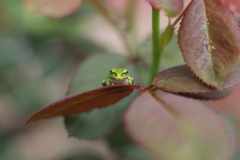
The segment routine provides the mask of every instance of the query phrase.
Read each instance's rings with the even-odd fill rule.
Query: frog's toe
[[[107,85],[104,80],[102,83],[103,86],[107,86]]]

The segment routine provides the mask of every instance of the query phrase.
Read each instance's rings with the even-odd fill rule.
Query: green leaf
[[[167,69],[155,75],[153,79],[153,86],[158,88],[158,89],[173,93],[188,93],[192,94],[203,93],[217,91],[219,90],[208,86],[196,77],[196,76],[187,65],[181,65],[171,68]],[[230,88],[240,83],[240,73],[239,75],[240,69],[240,61],[239,61],[232,71],[226,78],[223,82],[222,89],[225,89]]]
[[[66,157],[60,160],[103,160],[105,159],[101,157],[103,156],[96,155],[96,153],[92,153],[88,152],[90,153],[82,152],[84,153],[75,154],[77,155],[72,155],[68,157]]]
[[[219,116],[199,101],[189,99],[166,93],[159,93],[152,95],[147,91],[137,97],[132,103],[125,115],[124,120],[126,129],[132,139],[146,149],[157,156],[159,159],[172,160],[225,160],[232,156],[233,150],[233,140],[231,135]]]
[[[96,109],[90,112],[85,113],[78,115],[74,115],[65,117],[65,125],[68,131],[69,136],[77,137],[83,139],[95,139],[100,138],[108,134],[118,126],[121,122],[121,118],[129,104],[132,99],[136,96],[136,92],[134,93],[133,93],[128,97],[115,104],[110,106],[106,108],[98,109]]]
[[[122,68],[126,68],[127,67],[121,65],[124,64],[125,58],[125,57],[119,55],[113,54],[98,54],[96,55],[90,56],[79,66],[77,68],[70,82],[69,89],[68,87],[67,95],[69,95],[89,90],[97,88],[102,87],[102,82],[106,77],[108,75],[111,68],[118,68],[118,67]],[[131,71],[128,72],[131,74]]]
[[[70,136],[88,139],[94,139],[99,138],[108,134],[118,126],[121,122],[121,117],[131,100],[135,97],[137,93],[132,93],[130,96],[115,104],[106,108],[98,109],[89,112],[74,116],[69,116],[65,117],[65,125],[68,131]],[[104,80],[109,72],[111,68],[117,68],[119,67],[124,68],[128,68],[129,73],[134,76],[136,82],[137,82],[136,75],[132,67],[126,66],[125,58],[123,56],[111,54],[99,54],[90,57],[77,69],[70,84],[70,87],[67,94],[71,94],[95,88],[101,86],[102,80]]]
[[[186,10],[180,27],[178,36],[179,38],[179,45],[183,55],[184,59],[193,72],[202,80],[207,84],[212,86],[216,88],[221,88],[226,77],[231,71],[238,59],[240,52],[240,33],[237,21],[233,14],[229,12],[226,8],[222,6],[218,0],[193,0],[189,6]]]
[[[161,37],[160,38],[160,46],[163,48],[164,47],[169,43],[173,36],[174,30],[175,29],[171,26],[168,26]]]
[[[11,142],[11,138],[15,135],[13,134],[17,132],[12,133],[14,132],[7,132],[7,133],[2,130],[0,130],[0,142],[1,140],[0,149],[0,157],[4,157],[4,153],[5,154],[7,149],[9,148]]]
[[[107,140],[112,151],[117,154],[119,158],[126,160],[153,160],[153,158],[145,151],[132,142],[131,140],[125,132],[123,126],[120,127],[112,133],[106,137],[106,141]]]

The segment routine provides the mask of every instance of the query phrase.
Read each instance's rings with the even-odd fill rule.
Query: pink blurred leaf
[[[124,118],[126,129],[132,139],[137,143],[144,147],[152,153],[156,155],[159,159],[172,160],[226,160],[232,155],[233,145],[233,140],[226,127],[218,116],[199,101],[189,99],[165,93],[158,93],[153,96],[148,92],[144,92],[132,102]]]
[[[239,99],[240,91],[240,84],[238,84],[238,85],[232,88],[230,94],[230,95],[225,98],[218,100],[211,101],[207,101],[205,102],[209,107],[213,108],[219,112],[228,113],[234,116],[235,118],[240,119],[240,97]]]
[[[182,11],[183,7],[183,0],[147,0],[155,10],[160,10],[162,8],[166,14],[167,16],[172,17],[176,16],[177,15]]]
[[[158,11],[161,10],[161,6],[158,0],[145,0],[149,2],[153,9]]]
[[[158,0],[167,16],[172,17],[176,16],[177,15],[182,11],[183,7],[183,0]]]
[[[101,108],[106,107],[117,102],[127,96],[135,89],[139,89],[141,87],[138,85],[113,85],[111,86],[107,86],[75,94],[71,95],[59,100],[49,104],[32,115],[26,123],[27,124],[28,124],[41,120],[58,116],[65,116],[75,114],[77,114],[90,111],[96,108]]]
[[[232,88],[231,91],[230,95],[225,98],[217,100],[211,101],[206,101],[205,104],[218,112],[220,112],[229,117],[230,117],[232,123],[230,124],[233,125],[234,125],[235,137],[236,147],[236,151],[239,156],[240,150],[240,136],[239,138],[240,132],[240,95],[240,84],[238,84],[238,85]]]
[[[23,0],[25,4],[25,10],[29,13],[35,13],[52,18],[62,18],[67,16],[71,14],[77,10],[80,7],[82,0]]]
[[[240,13],[240,1],[238,0],[221,0],[224,6],[229,9],[233,11],[233,12]]]
[[[182,66],[178,66],[171,68],[167,69],[155,75],[153,79],[153,86],[158,88],[158,89],[173,93],[203,93],[216,91],[218,90],[207,85],[200,80],[196,76],[187,65],[180,65]],[[222,89],[225,89],[230,88],[240,83],[240,61],[239,61],[232,71],[226,78],[223,82]]]
[[[238,25],[234,16],[226,8],[222,6],[219,0],[193,0],[187,9],[184,15],[179,31],[179,45],[183,55],[186,62],[194,73],[207,84],[217,88],[221,88],[223,81],[230,72],[237,61],[240,53],[240,34]]]

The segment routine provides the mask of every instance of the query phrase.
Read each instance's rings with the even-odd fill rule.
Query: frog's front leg
[[[134,78],[133,77],[129,77],[128,80],[129,84],[133,84],[134,82]]]
[[[102,83],[103,86],[108,86],[109,85],[108,81],[109,83],[109,79],[105,79],[107,80],[103,80]]]
[[[102,85],[105,86],[107,86],[105,82],[106,81],[102,81]]]
[[[103,80],[102,83],[103,86],[107,86],[107,84],[105,80]]]

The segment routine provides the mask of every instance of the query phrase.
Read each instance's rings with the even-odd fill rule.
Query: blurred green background
[[[109,52],[99,45],[92,43],[87,39],[82,36],[80,30],[88,25],[84,22],[97,13],[84,1],[80,9],[63,19],[55,19],[47,18],[35,15],[26,15],[22,1],[12,0],[1,0],[0,5],[0,160],[82,160],[100,160],[94,154],[100,155],[106,159],[113,159],[114,155],[110,154],[107,143],[101,139],[92,141],[82,140],[74,138],[69,138],[63,124],[63,118],[55,118],[28,126],[24,125],[29,116],[48,103],[64,97],[67,90],[70,79],[74,69],[90,55],[102,52],[107,53]],[[165,52],[169,52],[163,58],[162,62],[163,68],[182,63],[182,59],[177,46],[176,37],[171,44],[175,47],[167,47]],[[140,55],[149,63],[151,48],[151,43],[146,42],[139,51]],[[84,153],[79,156],[78,153]],[[173,53],[175,58],[172,59]],[[91,151],[91,155],[87,154]]]
[[[104,143],[100,140],[93,142],[75,139],[69,139],[66,131],[62,123],[62,118],[58,118],[25,127],[25,123],[29,116],[48,103],[63,97],[65,94],[73,69],[79,63],[88,55],[101,48],[93,45],[88,41],[80,36],[76,36],[77,29],[79,25],[78,21],[86,17],[86,12],[89,12],[89,7],[84,3],[82,8],[73,14],[63,19],[51,19],[38,16],[25,16],[24,14],[22,1],[12,0],[1,0],[0,5],[0,160],[33,160],[88,159],[97,160],[94,156],[82,155],[78,158],[74,158],[74,154],[84,150],[86,155],[89,150],[94,151],[104,155],[108,153],[104,147]]]
[[[104,28],[96,39],[108,42],[115,41],[107,36],[113,33],[107,30],[99,23],[93,23],[93,20],[98,20],[97,16],[100,17],[85,0],[79,9],[71,15],[61,19],[55,19],[34,15],[26,15],[22,1],[16,0],[1,0],[0,5],[0,160],[102,160],[115,160],[117,156],[110,152],[110,145],[116,153],[132,160],[143,160],[148,159],[143,156],[135,146],[129,145],[127,137],[122,137],[122,132],[121,128],[108,137],[110,144],[108,144],[103,139],[93,140],[80,140],[76,138],[69,138],[61,117],[39,122],[25,127],[25,123],[30,116],[39,109],[49,103],[64,97],[68,88],[68,84],[75,69],[91,55],[95,55],[101,53],[119,53],[122,49],[116,48],[110,49],[106,46],[91,42],[84,33],[89,26],[96,25],[92,28]],[[148,68],[151,62],[151,38],[145,38],[139,48],[136,44],[140,42],[131,42],[144,62],[139,70],[143,69],[138,77],[135,78],[137,82],[148,81]],[[161,69],[163,69],[183,63],[181,54],[178,48],[176,36],[174,36],[172,41],[164,50],[161,62]],[[108,73],[103,73],[93,66],[90,70],[92,75],[86,76],[85,79],[92,77],[100,79],[93,79],[98,82],[100,86],[103,79]],[[142,12],[143,14],[139,16],[145,24],[151,19],[145,15],[151,16],[146,12]],[[147,30],[144,26],[137,26],[139,32]],[[160,22],[166,25],[168,20]],[[147,87],[148,83],[144,83],[142,87]],[[83,86],[82,89],[88,88],[90,86]],[[138,37],[133,32],[129,34]],[[117,62],[113,60],[111,64]]]

